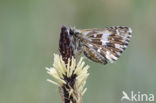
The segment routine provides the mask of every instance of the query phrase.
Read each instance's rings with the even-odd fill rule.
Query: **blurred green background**
[[[56,86],[46,82],[46,78],[51,78],[46,72],[45,67],[51,67],[53,63],[53,54],[58,53],[58,44],[60,29],[62,25],[75,26],[78,28],[100,28],[118,25],[131,27],[133,30],[133,36],[129,46],[117,62],[113,64],[103,65],[91,62],[86,59],[85,62],[91,66],[89,70],[90,75],[87,81],[87,91],[83,98],[84,103],[121,103],[122,90],[128,93],[132,91],[136,92],[140,91],[142,93],[151,93],[156,95],[156,23],[156,0],[0,0],[0,103],[61,103],[57,88]]]

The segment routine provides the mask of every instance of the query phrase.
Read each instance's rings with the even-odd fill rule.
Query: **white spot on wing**
[[[129,32],[132,33],[132,29],[130,28],[129,27]]]
[[[115,48],[117,48],[121,50],[122,52],[123,50],[123,45],[117,44],[115,44]]]
[[[107,41],[109,36],[110,36],[111,33],[107,31],[108,32],[104,32],[102,35],[102,40],[103,40]]]
[[[108,31],[104,31],[106,32],[102,32],[102,38],[101,39],[102,45],[106,45],[106,43],[110,42],[108,41],[108,37],[112,34]]]
[[[97,51],[97,52],[101,52],[101,49],[103,48],[99,47]]]
[[[97,34],[92,35],[94,36],[95,39],[97,35]]]
[[[113,60],[112,59],[116,60],[119,59],[108,51],[106,52],[107,58],[111,61],[109,62],[113,63]]]
[[[116,31],[117,35],[120,35],[119,30],[117,28]]]
[[[106,57],[112,64],[113,62],[113,61],[110,56],[110,52],[108,51],[106,51]]]
[[[129,37],[132,37],[132,35],[129,35]]]
[[[115,44],[115,47],[119,49],[120,48],[122,47],[118,44]]]
[[[107,54],[106,57],[112,64],[113,62],[113,61]]]
[[[88,41],[92,41],[92,39],[88,38]]]
[[[127,48],[126,44],[125,46],[124,44],[124,48]]]
[[[120,56],[122,54],[120,52],[116,52],[118,53],[116,54]]]
[[[92,44],[88,44],[89,47],[93,47],[93,45]]]
[[[106,43],[110,42],[108,41],[100,40],[102,41],[102,45],[106,45]]]
[[[123,47],[123,46],[119,44],[115,44],[115,48],[118,48],[119,49]]]
[[[118,58],[112,54],[111,55],[115,61],[116,60],[118,59]]]

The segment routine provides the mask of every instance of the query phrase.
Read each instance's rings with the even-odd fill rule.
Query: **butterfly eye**
[[[70,29],[69,33],[71,34],[69,35],[74,35],[74,31]]]

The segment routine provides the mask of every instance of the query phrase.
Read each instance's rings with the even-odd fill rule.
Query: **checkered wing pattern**
[[[113,26],[115,27],[111,27],[102,29],[85,29],[80,31],[80,37],[82,40],[82,47],[84,55],[93,61],[104,64],[107,64],[108,62],[112,63],[118,59],[120,57],[122,52],[126,49],[129,43],[130,39],[132,36],[132,32],[131,28],[118,26]]]

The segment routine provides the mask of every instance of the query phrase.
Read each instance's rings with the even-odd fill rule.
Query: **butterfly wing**
[[[82,46],[84,53],[85,56],[92,60],[103,64],[107,64],[108,61],[112,63],[118,59],[123,51],[127,48],[129,42],[131,37],[132,37],[132,32],[131,28],[126,27],[114,26],[116,27],[112,27],[101,29],[85,29],[81,31],[81,33],[83,37],[84,41]]]

